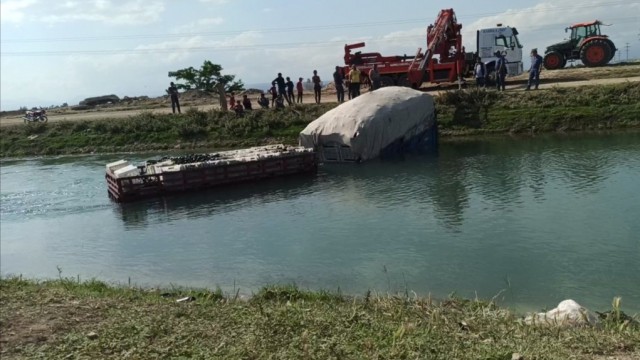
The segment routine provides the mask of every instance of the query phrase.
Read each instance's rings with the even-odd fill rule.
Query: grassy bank
[[[188,110],[181,116],[144,112],[130,118],[71,122],[65,121],[2,127],[0,139],[0,157],[38,155],[178,149],[211,149],[249,146],[280,142],[296,144],[298,133],[309,123],[337,104],[323,104],[319,105],[301,105],[281,111],[255,111],[237,119],[232,112]],[[520,133],[614,129],[640,127],[640,82],[622,84],[568,88],[555,88],[533,92],[514,91],[504,92],[468,90],[444,92],[436,99],[442,136],[499,133]]]
[[[376,296],[369,294],[354,299],[321,292],[306,292],[293,287],[271,287],[263,289],[247,302],[226,297],[219,292],[169,290],[165,291],[116,288],[97,281],[79,283],[73,279],[40,282],[12,278],[0,280],[0,340],[2,358],[55,359],[59,358],[134,359],[160,358],[289,359],[362,359],[371,358],[386,359],[421,358],[444,359],[511,359],[513,353],[520,353],[526,359],[589,359],[615,355],[621,360],[640,357],[640,329],[632,322],[615,319],[606,320],[600,326],[563,329],[524,325],[516,315],[487,302],[451,298],[440,302],[403,296]],[[183,296],[193,296],[196,301],[179,303],[175,300]]]

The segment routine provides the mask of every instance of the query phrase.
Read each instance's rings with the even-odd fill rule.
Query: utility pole
[[[628,63],[629,57],[629,52],[630,44],[627,42],[625,47],[626,51],[626,59]]]

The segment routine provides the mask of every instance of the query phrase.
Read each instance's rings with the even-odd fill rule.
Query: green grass
[[[239,119],[232,112],[187,110],[183,115],[159,114],[144,112],[126,119],[111,119],[73,122],[63,121],[46,124],[32,124],[2,127],[0,139],[0,157],[105,152],[113,152],[182,149],[215,149],[254,146],[272,143],[296,144],[299,133],[306,125],[337,105],[333,104],[311,105],[298,105],[281,111],[267,110],[256,110]],[[440,131],[443,136],[498,133],[520,133],[611,129],[621,129],[640,126],[640,82],[622,84],[550,89],[530,92],[516,91],[501,92],[471,90],[442,92],[436,99]]]
[[[490,302],[452,298],[443,301],[405,296],[384,296],[368,293],[356,298],[321,292],[304,291],[294,286],[266,287],[248,300],[240,300],[233,294],[224,297],[220,291],[200,291],[184,289],[150,290],[111,286],[96,280],[81,283],[72,278],[41,282],[16,278],[0,278],[0,342],[3,359],[56,359],[60,358],[135,359],[169,358],[232,359],[511,359],[512,353],[520,353],[527,359],[590,359],[594,357],[616,355],[622,360],[640,357],[640,330],[633,319],[611,316],[599,326],[562,329],[525,325],[519,316]],[[177,303],[176,299],[183,296],[195,296],[194,302]]]

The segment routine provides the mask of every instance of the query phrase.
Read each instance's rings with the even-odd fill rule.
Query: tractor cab
[[[565,33],[569,31],[567,30],[571,30],[571,36],[570,40],[574,47],[579,46],[580,42],[587,38],[595,36],[601,36],[600,28],[601,22],[596,20],[596,21],[574,24],[570,27],[565,29]]]

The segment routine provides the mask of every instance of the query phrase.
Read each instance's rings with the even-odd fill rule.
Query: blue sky
[[[614,25],[604,29],[620,49],[629,42],[629,58],[640,58],[640,1],[598,0],[568,2],[523,0],[483,2],[406,0],[400,3],[372,0],[366,2],[325,0],[321,1],[178,0],[1,0],[0,109],[9,110],[24,106],[47,106],[65,103],[74,104],[87,97],[114,93],[119,96],[162,95],[169,82],[167,72],[190,66],[199,67],[205,59],[222,65],[225,73],[235,74],[247,84],[270,82],[280,71],[286,76],[308,78],[315,68],[324,80],[329,80],[334,66],[342,63],[344,43],[367,42],[366,51],[378,51],[386,55],[414,54],[418,47],[425,47],[425,27],[434,21],[440,9],[453,8],[462,24],[467,51],[473,50],[475,30],[498,23],[518,27],[526,51],[534,47],[541,49],[566,37],[563,29],[570,23],[598,19]],[[623,48],[622,59],[627,57]]]

